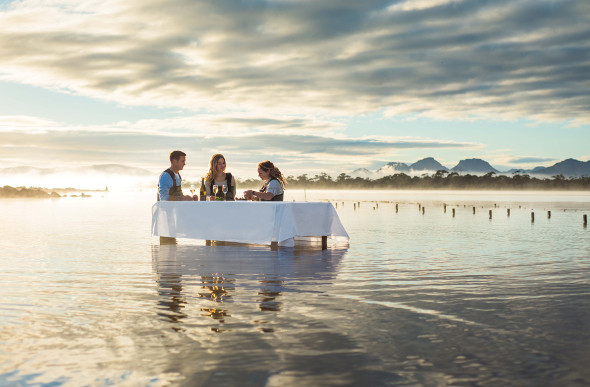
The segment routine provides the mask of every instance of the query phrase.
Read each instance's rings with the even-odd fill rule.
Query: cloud
[[[481,144],[406,137],[377,136],[351,137],[336,133],[312,132],[295,133],[273,129],[286,123],[282,121],[268,121],[252,118],[245,121],[247,125],[265,123],[271,126],[270,130],[251,130],[244,128],[227,131],[204,130],[198,133],[182,130],[174,131],[169,128],[176,124],[183,125],[176,120],[146,120],[125,124],[84,127],[77,126],[61,127],[57,130],[31,132],[23,128],[16,130],[0,132],[1,163],[18,167],[17,161],[25,156],[31,166],[57,167],[61,165],[78,164],[86,165],[111,163],[131,165],[155,171],[168,164],[167,157],[172,149],[183,149],[189,156],[189,168],[205,169],[211,155],[218,152],[225,154],[230,164],[239,171],[250,171],[255,163],[267,159],[279,162],[294,171],[317,172],[336,168],[349,169],[376,159],[388,159],[401,150],[463,149],[467,150],[480,148]],[[198,119],[193,116],[188,122]],[[287,119],[287,126],[293,123]],[[242,120],[237,120],[238,124],[243,124]],[[296,126],[302,123],[295,120]]]
[[[30,132],[46,131],[54,129],[59,128],[58,123],[47,119],[37,117],[27,116],[0,116],[0,134],[4,131],[24,130]]]
[[[122,121],[107,125],[70,125],[42,118],[30,116],[0,116],[0,132],[8,132],[20,130],[28,132],[47,131],[55,132],[72,130],[94,132],[142,133],[149,134],[162,134],[174,136],[195,135],[243,135],[247,133],[273,133],[278,131],[282,134],[308,134],[321,132],[325,135],[337,133],[343,129],[343,122],[336,117],[325,118],[299,115],[295,116],[268,114],[264,116],[257,116],[251,113],[228,113],[222,115],[209,113],[158,119],[142,119],[135,122]]]
[[[557,161],[556,159],[552,158],[532,157],[522,157],[518,158],[515,158],[509,161],[514,164],[521,164],[540,163],[553,162]]]
[[[356,1],[334,0],[316,1],[174,1],[155,0],[45,1],[24,0],[12,3],[0,11],[0,78],[108,100],[127,105],[149,105],[212,112],[248,112],[263,118],[272,114],[322,114],[344,116],[383,109],[390,115],[418,115],[440,119],[516,119],[524,117],[539,121],[570,121],[575,124],[590,124],[590,78],[590,2],[572,0],[499,0],[491,2],[455,1]],[[296,119],[273,124],[291,129],[299,127]]]

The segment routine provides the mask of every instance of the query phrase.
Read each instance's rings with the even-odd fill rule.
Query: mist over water
[[[155,191],[101,193],[88,198],[63,198],[56,200],[0,200],[4,222],[0,223],[0,385],[272,385],[589,385],[590,339],[590,230],[582,224],[582,215],[590,213],[588,192],[287,191],[286,200],[332,200],[351,239],[348,244],[331,243],[326,251],[307,245],[273,251],[264,246],[242,245],[205,246],[203,241],[179,240],[179,245],[162,245],[150,234],[151,212]]]

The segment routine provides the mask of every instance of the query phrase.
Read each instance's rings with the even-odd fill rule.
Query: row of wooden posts
[[[425,214],[425,207],[418,203],[418,210]],[[583,225],[587,227],[587,215],[583,213]],[[360,207],[361,202],[357,202],[353,204],[354,210]],[[535,219],[535,213],[531,211],[531,223],[534,223]],[[396,213],[400,212],[399,211],[399,205],[397,202],[395,206]],[[443,203],[443,210],[446,214],[447,205]],[[550,219],[551,217],[551,211],[547,211],[547,218]],[[375,207],[373,207],[373,210],[378,209],[379,204],[375,202]],[[490,208],[489,213],[489,219],[492,219],[492,211]],[[452,216],[455,217],[455,208],[452,208]],[[472,207],[473,214],[477,213],[476,212],[476,207]],[[507,212],[507,216],[510,217],[510,210],[508,207]],[[338,203],[335,203],[336,208],[338,208]],[[495,203],[494,205],[495,209],[497,206]],[[341,204],[344,205],[344,202]]]

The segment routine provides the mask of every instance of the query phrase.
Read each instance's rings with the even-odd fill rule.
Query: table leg
[[[173,245],[177,244],[177,242],[176,238],[166,237],[162,237],[161,235],[160,240],[160,245]]]
[[[212,246],[212,240],[206,240],[205,243],[206,241],[206,246]]]
[[[322,250],[326,250],[327,248],[327,236],[322,236]]]
[[[278,242],[276,241],[272,241],[270,247],[271,247],[271,251],[277,251],[278,249]]]

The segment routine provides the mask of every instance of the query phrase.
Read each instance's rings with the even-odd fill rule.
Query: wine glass
[[[195,191],[195,185],[190,185],[190,189],[191,195],[194,195]]]
[[[218,188],[218,186],[217,185],[213,185],[213,193],[215,197],[217,196]]]
[[[222,191],[224,195],[224,201],[226,201],[226,197],[228,190],[228,185],[224,184],[222,187]]]

